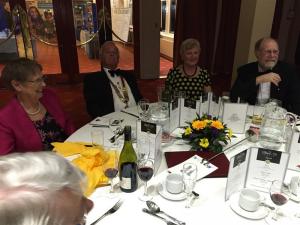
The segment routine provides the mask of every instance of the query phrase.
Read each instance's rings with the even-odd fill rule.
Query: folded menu
[[[180,151],[178,152],[165,152],[165,156],[168,168],[169,168],[181,163],[186,160],[195,155],[197,155],[201,157],[201,158],[208,159],[212,157],[218,153],[209,152],[191,151]],[[229,161],[225,155],[221,154],[212,160],[210,162],[217,167],[219,168],[205,177],[211,177],[227,177],[228,173],[229,165]]]

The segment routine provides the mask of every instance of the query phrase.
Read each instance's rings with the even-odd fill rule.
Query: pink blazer
[[[0,110],[0,155],[4,155],[9,153],[16,152],[38,151],[42,150],[42,144],[40,136],[34,125],[23,108],[15,96],[11,101]],[[65,114],[62,108],[56,95],[51,89],[45,88],[43,92],[43,96],[41,97],[40,101],[44,106],[48,112],[52,115],[58,124],[63,128],[67,135],[69,135],[75,131],[75,128],[73,124]]]

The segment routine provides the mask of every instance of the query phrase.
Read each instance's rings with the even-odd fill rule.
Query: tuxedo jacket
[[[272,70],[272,72],[279,74],[281,78],[281,82],[279,82],[279,87],[271,83],[270,98],[278,99],[282,101],[282,106],[289,111],[300,115],[300,81],[295,69],[286,63],[279,61],[276,65]],[[238,68],[238,76],[231,90],[230,97],[232,102],[236,102],[238,97],[246,101],[250,104],[254,105],[256,103],[257,95],[259,89],[259,85],[256,85],[256,77],[265,74],[258,72],[258,62],[254,62],[245,65]],[[270,72],[268,70],[266,73]]]
[[[108,78],[104,70],[100,71],[94,72],[85,75],[84,80],[84,85],[83,89],[87,110],[89,114],[92,118],[105,115],[115,111],[114,106],[113,95],[110,83]],[[133,74],[127,71],[118,70],[118,75],[123,77],[127,82],[131,90],[135,100],[137,102],[142,98],[137,85],[136,80]]]
[[[39,151],[43,149],[42,141],[38,132],[33,123],[15,96],[13,99],[0,110],[0,155],[4,155],[9,153],[16,152]],[[43,95],[40,100],[40,101],[59,126],[64,129],[65,133],[69,135],[75,131],[75,128],[73,124],[64,112],[55,93],[51,90],[46,87],[43,91]]]

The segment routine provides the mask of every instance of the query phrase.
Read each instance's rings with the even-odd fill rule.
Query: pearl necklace
[[[31,112],[28,110],[26,108],[22,102],[20,102],[24,109],[27,114],[31,116],[38,115],[36,114],[40,113],[41,109],[41,105],[39,101],[38,103],[38,107],[36,111],[32,112]]]

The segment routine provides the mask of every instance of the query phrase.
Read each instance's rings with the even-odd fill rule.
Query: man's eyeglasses
[[[47,79],[45,76],[42,77],[35,80],[28,80],[25,82],[28,82],[38,84],[46,83]]]
[[[270,54],[268,55],[272,54],[277,55],[279,54],[279,50],[268,50],[264,49],[266,50],[262,50],[264,54]]]

